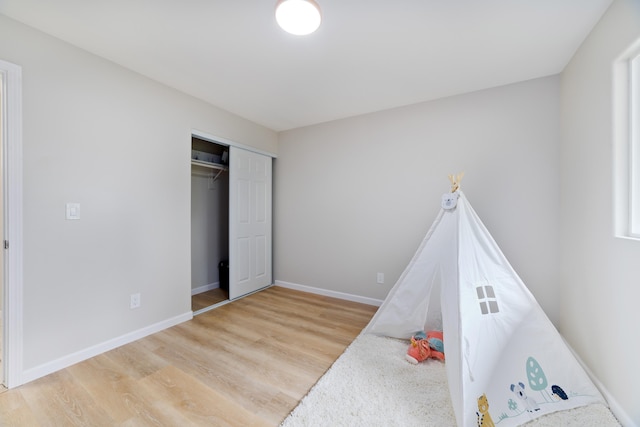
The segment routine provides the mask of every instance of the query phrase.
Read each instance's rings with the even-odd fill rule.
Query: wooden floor
[[[192,296],[192,311],[196,311],[211,306],[228,299],[228,292],[219,288],[218,288],[207,291]]]
[[[192,320],[98,356],[0,395],[0,426],[277,426],[353,340],[374,314],[376,307],[274,287],[265,290],[197,316]]]

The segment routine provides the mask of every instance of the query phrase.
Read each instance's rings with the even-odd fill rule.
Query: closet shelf
[[[191,159],[191,165],[219,171],[214,175],[213,170],[205,175],[209,178],[210,185],[212,185],[220,176],[223,172],[228,171],[228,166],[225,165],[212,163],[199,160]],[[197,175],[203,175],[205,174],[192,171],[192,175],[194,173]]]
[[[211,163],[198,160],[191,160],[191,164],[194,165],[203,167],[217,170],[224,171],[228,170],[228,166],[227,165]]]

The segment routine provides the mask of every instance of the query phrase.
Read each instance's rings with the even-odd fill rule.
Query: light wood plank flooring
[[[211,306],[228,299],[228,292],[218,288],[207,291],[192,296],[192,311],[196,311]]]
[[[9,426],[277,426],[332,364],[367,323],[375,312],[376,307],[275,287],[263,291],[197,316],[192,320],[98,356],[4,393],[0,395],[0,425]]]

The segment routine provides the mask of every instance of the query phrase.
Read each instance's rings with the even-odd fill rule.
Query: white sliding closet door
[[[268,286],[272,284],[272,158],[264,155],[231,146],[229,158],[229,235],[229,298],[234,299]]]

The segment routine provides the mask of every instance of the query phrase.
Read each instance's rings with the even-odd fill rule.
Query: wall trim
[[[219,282],[216,282],[200,286],[196,288],[192,288],[191,293],[192,296],[195,295],[211,290],[219,288]]]
[[[625,427],[640,427],[631,418],[604,385],[585,363],[565,338],[561,335],[562,338],[565,344],[570,350],[574,356],[606,400],[610,410],[621,424]]]
[[[121,346],[135,341],[150,335],[192,319],[194,314],[190,311],[183,314],[162,321],[112,339],[106,341],[57,359],[24,371],[22,375],[23,384],[32,381],[91,358]]]
[[[611,411],[620,423],[625,427],[639,427],[624,410],[622,407],[608,391],[598,380],[597,387],[599,387],[601,392],[604,396],[608,403]]]
[[[383,300],[376,299],[335,291],[314,287],[276,280],[274,284],[276,286],[311,293],[346,300],[371,305],[379,307],[382,304]]]
[[[4,210],[3,237],[9,244],[9,248],[3,250],[3,259],[4,267],[2,282],[4,295],[3,302],[3,327],[2,340],[3,365],[2,382],[8,389],[22,384],[23,354],[23,187],[23,176],[22,105],[22,68],[18,65],[0,60],[0,74],[2,74],[3,94],[2,98],[4,119],[2,142],[2,174],[3,198],[0,208]]]
[[[631,116],[633,99],[631,81],[633,74],[631,67],[631,61],[640,55],[640,40],[637,40],[614,61],[612,70],[613,78],[613,100],[612,105],[613,113],[612,117],[613,133],[613,173],[614,233],[616,237],[634,240],[640,240],[640,236],[634,233],[633,200],[638,197],[639,189],[632,184],[634,171],[633,165],[633,147],[639,143],[631,131],[633,123]]]

